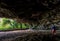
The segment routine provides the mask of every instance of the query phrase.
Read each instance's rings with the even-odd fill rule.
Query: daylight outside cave
[[[60,35],[59,36],[60,32],[60,0],[1,0],[0,7],[0,40],[3,41],[50,41],[48,40],[53,41],[60,41],[60,37],[59,39]],[[52,32],[52,31],[54,28],[52,30],[53,25],[55,28],[55,32]]]

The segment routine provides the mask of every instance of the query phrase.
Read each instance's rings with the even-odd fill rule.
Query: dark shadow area
[[[29,35],[31,36],[23,37],[24,38],[20,37],[15,39],[14,41],[60,41],[60,37],[59,39],[60,36],[58,35],[53,36],[51,35],[31,35],[33,36]]]

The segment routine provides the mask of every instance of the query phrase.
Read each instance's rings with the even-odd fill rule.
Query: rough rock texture
[[[56,23],[57,22],[60,21],[60,0],[1,0],[1,4],[0,4],[0,17],[9,17],[9,18],[15,18],[18,19],[18,21],[22,22],[21,21],[27,22],[28,21],[29,23],[33,23],[34,22],[35,23],[35,22],[39,24],[46,24],[46,22]],[[37,35],[32,35],[31,36],[29,35],[29,37],[25,39],[25,37],[21,38],[19,37],[19,39],[17,38],[16,41],[19,41],[20,40],[20,41],[35,41],[37,40],[40,41],[40,40],[42,41],[49,41],[50,39],[51,41],[60,41],[59,39],[60,39],[60,36],[57,37],[57,40],[55,40],[55,36],[54,37],[52,37],[53,38],[52,40],[51,39],[50,35],[47,35],[47,36],[46,35],[42,35],[42,36],[45,36],[42,38],[42,40],[41,40],[41,38],[39,37],[39,35],[37,36]],[[49,40],[46,39],[46,38],[49,38]],[[3,10],[2,12],[1,10]],[[8,40],[5,40],[8,41]],[[6,12],[4,13],[4,12]],[[21,19],[21,21],[20,20]],[[32,37],[34,37],[32,38]],[[33,38],[35,38],[33,39]],[[34,39],[36,39],[34,40]],[[12,12],[12,13],[11,12]],[[9,14],[8,13],[9,13]],[[49,38],[50,37],[50,38]],[[40,40],[39,39],[40,39]],[[46,39],[46,40],[45,39]],[[15,40],[14,41],[15,41]]]
[[[60,32],[58,30],[56,34],[57,35],[52,35],[50,31],[44,31],[38,30],[40,31],[36,30],[15,30],[17,31],[12,31],[0,32],[0,41],[50,41],[48,40],[53,41],[59,41],[60,40],[59,36],[60,38]]]
[[[26,20],[30,21],[34,21],[37,22],[35,21],[40,22],[40,20],[43,20],[44,18],[48,20],[49,22],[49,18],[51,21],[52,17],[55,18],[56,18],[56,17],[60,19],[59,17],[60,15],[59,12],[60,14],[59,10],[60,12],[60,1],[58,0],[32,0],[34,1],[30,0],[1,0],[1,7],[6,9],[10,9],[8,10],[12,11],[16,13],[14,15],[19,18],[23,18],[23,20],[24,20],[28,21]],[[8,11],[7,10],[7,12],[8,12]],[[58,16],[58,15],[59,15],[59,16]]]

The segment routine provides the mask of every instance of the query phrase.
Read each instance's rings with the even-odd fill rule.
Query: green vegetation
[[[0,18],[0,30],[8,30],[19,29],[25,29],[30,27],[30,25],[25,23],[19,23],[14,20],[6,18]]]

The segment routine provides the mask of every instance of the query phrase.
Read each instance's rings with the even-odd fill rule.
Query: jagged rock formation
[[[45,18],[49,18],[47,20],[52,18],[50,17],[56,17],[56,15],[58,15],[60,12],[59,13],[60,9],[60,4],[59,6],[60,1],[58,0],[32,0],[34,1],[30,0],[24,0],[26,1],[22,0],[8,0],[10,1],[6,0],[1,0],[1,7],[4,8],[8,9],[15,12],[15,14],[13,15],[20,17],[18,18],[23,18],[25,21],[25,19],[31,21],[31,20],[36,21],[38,21]],[[59,16],[57,16],[57,17],[58,17]]]
[[[56,23],[55,24],[59,22],[60,20],[60,4],[59,6],[60,2],[59,0],[32,0],[34,1],[30,0],[24,0],[26,1],[22,0],[8,0],[10,1],[6,0],[1,0],[0,10],[0,14],[1,18],[2,16],[11,18],[15,18],[15,20],[17,20],[19,22],[27,22],[31,24],[33,24],[33,23],[37,25],[37,26],[42,25],[48,26],[52,24],[52,23]],[[34,26],[35,26],[35,25],[34,24]]]

